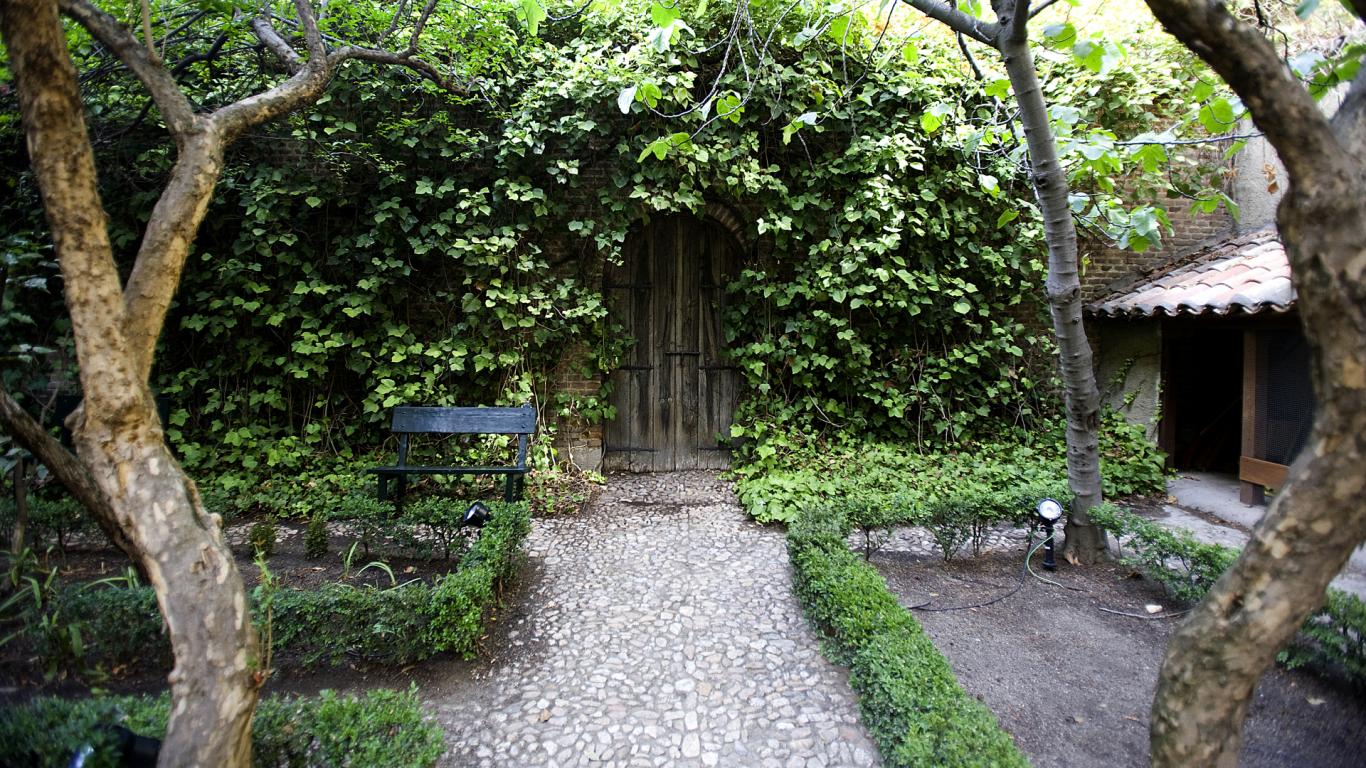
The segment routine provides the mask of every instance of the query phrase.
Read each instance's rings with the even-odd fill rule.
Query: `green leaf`
[[[965,300],[958,300],[953,306],[954,311],[959,314],[966,314],[971,311],[971,304]]]
[[[1002,194],[999,184],[999,180],[994,176],[987,174],[979,174],[979,185],[989,194],[994,197],[998,197]]]
[[[939,103],[932,106],[920,116],[920,124],[922,128],[927,134],[931,134],[938,130],[942,125],[944,121],[944,117],[952,110],[952,106],[945,103]]]
[[[662,95],[660,88],[653,83],[646,83],[639,86],[636,95],[636,99],[651,108],[656,107]]]
[[[904,63],[910,66],[914,66],[919,60],[919,50],[913,42],[908,42],[901,48],[901,57]]]
[[[632,105],[636,97],[638,87],[633,85],[623,89],[618,96],[617,103],[618,107],[623,114],[629,114]]]
[[[837,17],[830,23],[826,29],[826,35],[836,42],[842,44],[846,42],[846,35],[849,29],[851,19],[851,15],[843,15]]]
[[[1005,98],[1010,92],[1011,88],[1011,84],[1009,80],[1005,78],[1001,78],[993,81],[985,87],[985,93],[989,96],[1000,99]]]
[[[1227,99],[1220,97],[1211,101],[1200,109],[1198,118],[1203,127],[1212,134],[1220,134],[1225,133],[1233,127],[1235,122],[1235,114],[1232,106]]]
[[[681,18],[681,14],[676,4],[671,6],[666,6],[656,0],[650,7],[650,16],[656,27],[666,27],[675,20]]]
[[[1301,20],[1305,20],[1312,15],[1319,5],[1320,0],[1302,0],[1297,7],[1295,13]]]
[[[520,11],[522,17],[526,24],[528,33],[531,37],[538,37],[539,24],[547,17],[545,9],[539,4],[538,0],[521,0]]]
[[[996,226],[999,228],[1019,217],[1019,211],[1012,209],[1001,213],[996,222]]]
[[[310,207],[315,208],[320,206],[323,201],[319,198],[315,196],[309,196],[305,199],[305,203]]]
[[[1043,30],[1045,47],[1060,51],[1073,47],[1077,42],[1077,33],[1075,27],[1070,23],[1046,25]]]

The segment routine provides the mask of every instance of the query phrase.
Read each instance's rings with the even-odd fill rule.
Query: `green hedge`
[[[453,572],[442,575],[431,585],[416,581],[385,589],[334,583],[315,590],[281,589],[266,596],[259,587],[251,594],[258,627],[263,623],[262,599],[269,599],[273,651],[277,659],[283,654],[296,655],[303,664],[326,663],[336,665],[352,660],[393,664],[412,663],[446,650],[472,658],[484,629],[484,622],[502,584],[515,575],[522,543],[530,529],[530,508],[526,502],[510,503],[490,503],[491,517]],[[32,641],[46,668],[78,672],[95,664],[116,665],[145,660],[150,653],[160,660],[170,658],[153,589],[146,587],[101,586],[61,590],[38,611],[27,614],[24,635]],[[64,628],[76,626],[82,642],[73,649],[69,631],[49,631],[54,624]]]
[[[359,697],[324,691],[317,697],[304,698],[287,696],[265,698],[259,703],[253,721],[253,765],[272,768],[403,766],[433,766],[445,748],[441,728],[425,720],[414,688],[407,691],[373,690]],[[121,724],[142,736],[164,736],[168,712],[168,695],[153,697],[105,697],[76,700],[43,697],[4,711],[0,719],[0,765],[66,768],[73,754],[87,743],[97,748],[85,765],[100,768],[114,766],[113,739],[100,725]]]
[[[1191,603],[1200,601],[1221,575],[1239,556],[1241,550],[1217,544],[1199,542],[1186,530],[1172,531],[1136,514],[1111,505],[1105,505],[1092,512],[1092,521],[1115,537],[1125,552],[1123,559],[1166,587],[1179,599]],[[1366,689],[1366,603],[1357,596],[1329,587],[1323,605],[1309,617],[1292,643],[1278,654],[1278,660],[1292,669],[1304,666],[1339,672],[1351,683]]]
[[[894,768],[917,766],[1028,766],[1027,762],[989,710],[962,690],[948,664],[912,616],[897,603],[880,574],[845,546],[850,525],[843,511],[827,512],[808,507],[794,520],[788,531],[788,551],[794,570],[797,593],[810,620],[826,633],[837,660],[850,666],[852,686],[858,695],[863,721],[879,745],[885,764]]]

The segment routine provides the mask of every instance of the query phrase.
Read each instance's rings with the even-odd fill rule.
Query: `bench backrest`
[[[415,433],[459,434],[519,434],[517,461],[516,466],[524,466],[527,448],[527,436],[535,432],[537,411],[529,405],[520,407],[458,407],[402,406],[394,408],[391,430],[399,435],[398,466],[406,465],[409,444],[408,435]]]

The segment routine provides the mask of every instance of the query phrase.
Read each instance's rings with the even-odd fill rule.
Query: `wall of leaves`
[[[629,231],[659,211],[702,211],[709,201],[741,211],[755,247],[732,290],[739,308],[727,318],[729,344],[749,384],[739,432],[793,426],[934,442],[1027,425],[1052,409],[1051,344],[1040,331],[1042,274],[1039,230],[1007,147],[975,147],[968,124],[979,111],[999,108],[949,45],[927,39],[910,50],[871,47],[877,33],[859,22],[813,39],[776,34],[763,60],[722,72],[721,49],[705,50],[731,19],[720,9],[683,46],[643,45],[649,25],[620,10],[544,25],[535,39],[512,25],[486,50],[468,97],[451,97],[402,73],[353,64],[316,106],[236,144],[169,320],[155,376],[157,388],[171,403],[168,433],[190,467],[204,470],[298,468],[315,456],[367,452],[386,436],[387,409],[402,403],[542,403],[547,416],[569,406],[591,419],[612,416],[605,395],[557,399],[553,382],[568,349],[585,376],[610,372],[625,344],[601,293],[602,263],[617,257]],[[75,386],[55,273],[11,105],[0,123],[0,156],[8,181],[5,302],[0,323],[8,386],[27,392],[35,411],[53,376]],[[91,59],[83,62],[107,87],[86,89],[116,247],[130,255],[173,153],[133,87]],[[196,82],[203,101],[279,75],[249,62],[204,71]],[[809,22],[794,13],[772,22],[796,32]]]

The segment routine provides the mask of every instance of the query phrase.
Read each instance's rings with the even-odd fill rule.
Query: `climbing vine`
[[[761,59],[744,71],[709,42],[722,39],[734,9],[699,7],[689,17],[651,18],[629,3],[550,23],[520,14],[465,19],[446,33],[468,61],[468,95],[458,98],[398,71],[374,68],[337,80],[316,108],[273,123],[234,148],[170,316],[153,380],[168,406],[168,435],[188,465],[200,469],[297,470],[313,455],[352,455],[375,445],[390,407],[402,403],[542,403],[546,415],[562,412],[591,420],[613,417],[607,387],[587,396],[560,393],[556,383],[566,375],[605,379],[630,342],[615,325],[600,282],[605,262],[619,259],[628,234],[655,215],[727,206],[746,227],[746,260],[730,287],[727,344],[748,385],[735,433],[741,440],[770,429],[856,430],[894,439],[937,442],[1027,425],[1054,408],[1050,341],[1040,332],[1041,236],[1005,132],[986,139],[974,126],[1000,106],[993,80],[973,80],[952,41],[925,37],[905,46],[874,46],[879,31],[857,14],[832,25],[799,7],[752,2],[756,27],[772,30]],[[35,412],[57,369],[73,382],[56,271],[37,243],[46,240],[11,103],[0,120],[0,162],[12,193],[0,214],[18,224],[7,242],[3,348],[22,365],[5,372],[11,388],[26,389]],[[153,116],[97,50],[82,48],[81,65],[104,86],[87,90],[115,250],[126,261],[173,156]],[[201,102],[220,102],[270,76],[248,52],[188,69]],[[368,22],[363,16],[338,14],[331,34],[358,35]]]

